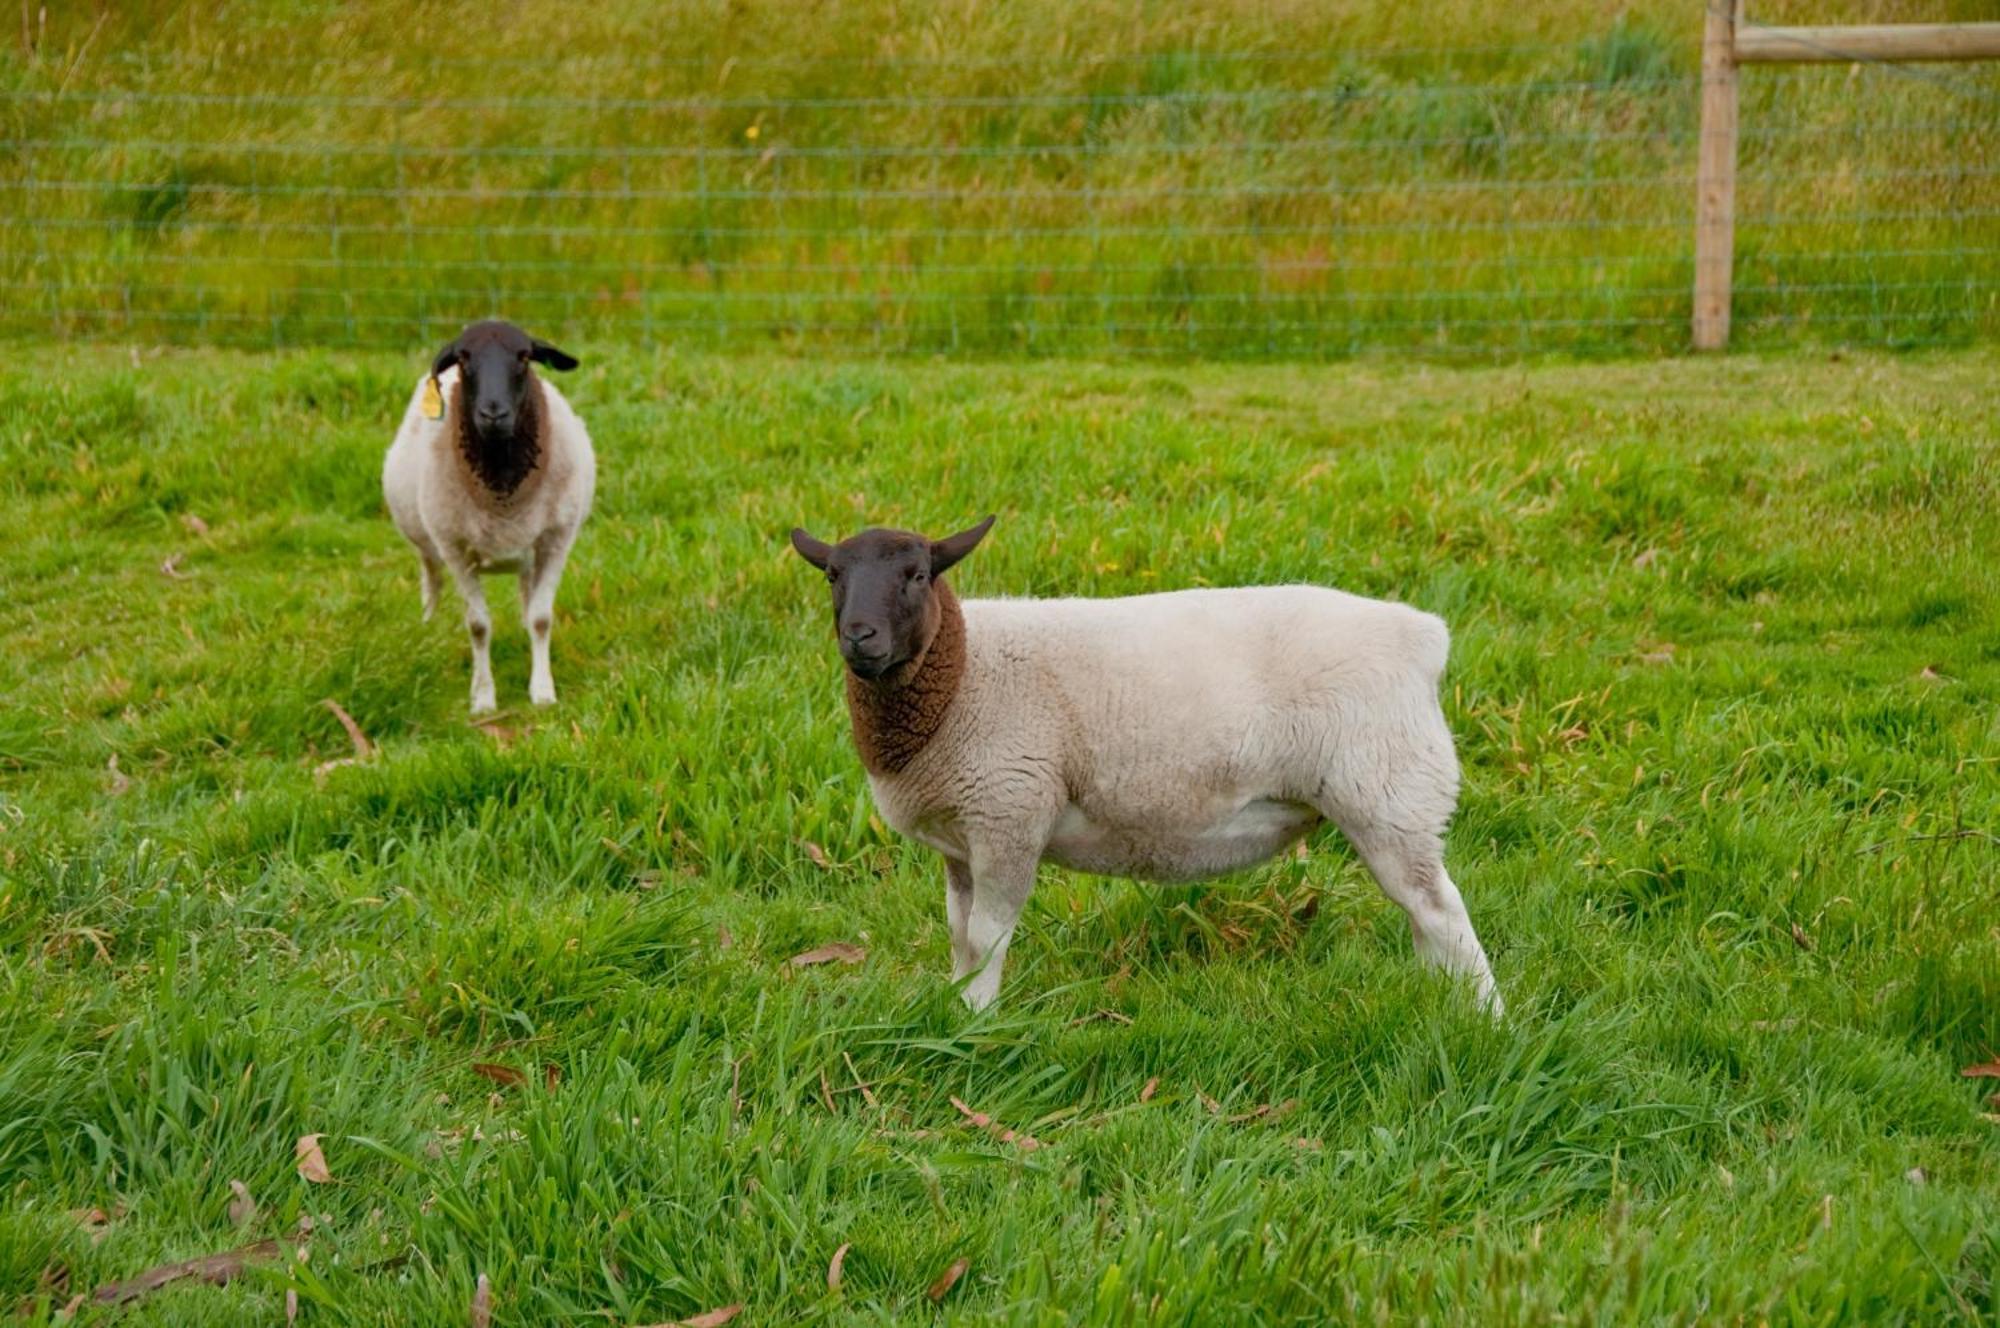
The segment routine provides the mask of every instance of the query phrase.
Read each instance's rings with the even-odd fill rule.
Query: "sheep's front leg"
[[[538,541],[522,574],[522,597],[524,618],[530,634],[532,657],[530,700],[537,705],[552,704],[556,699],[550,660],[550,642],[553,618],[553,603],[569,550],[576,532],[573,528],[550,532]]]
[[[972,892],[965,928],[969,957],[977,970],[963,989],[963,998],[973,1010],[983,1010],[993,1003],[999,990],[1005,958],[1014,930],[1034,883],[1039,854],[1017,849],[983,853],[975,849],[971,862]]]
[[[474,715],[489,713],[497,708],[490,661],[491,619],[480,576],[463,558],[452,557],[448,564],[464,604],[465,620],[472,651],[471,710]]]

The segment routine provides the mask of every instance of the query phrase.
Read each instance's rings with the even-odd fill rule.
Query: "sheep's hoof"
[[[557,698],[552,685],[530,688],[530,702],[536,706],[546,706],[553,705]]]
[[[470,713],[475,716],[488,715],[494,713],[497,709],[494,697],[489,695],[484,697],[475,697],[472,701],[470,707]]]

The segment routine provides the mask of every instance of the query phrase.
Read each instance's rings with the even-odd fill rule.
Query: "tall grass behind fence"
[[[1657,5],[1607,19],[1598,6],[1554,5],[1527,31],[1448,17],[1391,31],[1318,15],[1221,6],[1205,25],[1096,7],[999,34],[981,10],[918,21],[886,6],[739,20],[719,8],[566,20],[531,7],[500,21],[366,4],[335,9],[237,9],[208,24],[182,10],[71,19],[66,34],[25,32],[0,77],[0,335],[237,344],[429,344],[469,318],[496,311],[564,336],[924,352],[1328,357],[1389,350],[1472,355],[1675,350],[1687,344],[1699,84],[1698,7]],[[1736,344],[1936,344],[2000,333],[2000,69],[1854,66],[1745,71],[1738,204]]]

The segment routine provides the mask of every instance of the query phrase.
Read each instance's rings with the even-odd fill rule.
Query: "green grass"
[[[467,320],[499,309],[552,335],[665,339],[683,347],[770,346],[987,354],[1342,358],[1387,350],[1446,357],[1678,350],[1689,335],[1702,6],[1694,0],[1429,5],[1417,24],[1404,4],[1228,0],[1193,7],[1122,0],[943,6],[868,0],[834,6],[611,3],[572,9],[528,6],[476,26],[459,7],[389,3],[202,6],[151,1],[66,8],[0,46],[0,334],[238,345],[430,346]],[[1895,70],[1833,65],[1745,71],[1738,199],[1737,345],[1951,345],[2000,335],[2000,66]],[[1988,0],[1904,4],[1801,0],[1754,6],[1761,23],[1990,18]]]
[[[0,1303],[42,1323],[73,1291],[315,1222],[297,1286],[306,1323],[461,1323],[482,1272],[502,1323],[650,1323],[744,1301],[742,1324],[928,1322],[927,1286],[965,1257],[942,1315],[975,1323],[1992,1323],[2000,1309],[2000,1086],[1957,1071],[2000,1050],[2000,542],[1995,353],[1489,369],[936,365],[636,354],[589,346],[568,388],[597,433],[602,489],[558,602],[557,709],[526,713],[526,650],[508,589],[495,594],[504,742],[466,722],[467,647],[452,614],[419,624],[415,563],[381,513],[376,470],[415,365],[400,355],[14,350],[0,392],[0,521],[7,533],[0,704]],[[1295,860],[1201,887],[1162,889],[1046,871],[992,1013],[968,1015],[950,989],[939,864],[877,823],[847,735],[821,585],[782,539],[796,521],[827,535],[877,520],[943,530],[992,509],[1001,523],[957,577],[967,593],[1105,593],[1302,578],[1410,600],[1455,626],[1445,698],[1468,778],[1448,852],[1512,1010],[1498,1027],[1412,960],[1405,926],[1333,834]],[[278,1322],[286,1274],[270,1270],[233,1287],[166,1290],[122,1322]],[[323,697],[349,709],[381,752],[314,777],[349,746]],[[791,970],[788,957],[831,939],[866,947],[861,965]],[[1026,1153],[964,1123],[951,1096],[1047,1143]],[[322,1132],[333,1185],[298,1178],[293,1141]],[[262,1205],[247,1229],[230,1225],[231,1179]],[[514,1066],[529,1085],[497,1087],[473,1063]],[[69,1210],[115,1213],[95,1242]],[[824,1270],[846,1243],[845,1286],[830,1296]]]

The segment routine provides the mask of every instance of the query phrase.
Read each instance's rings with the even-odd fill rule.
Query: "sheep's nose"
[[[477,408],[476,414],[478,422],[484,425],[503,425],[511,418],[511,412],[504,407],[482,406]]]
[[[856,646],[866,643],[877,635],[877,630],[874,626],[865,624],[857,624],[843,628],[843,637],[850,646]]]

